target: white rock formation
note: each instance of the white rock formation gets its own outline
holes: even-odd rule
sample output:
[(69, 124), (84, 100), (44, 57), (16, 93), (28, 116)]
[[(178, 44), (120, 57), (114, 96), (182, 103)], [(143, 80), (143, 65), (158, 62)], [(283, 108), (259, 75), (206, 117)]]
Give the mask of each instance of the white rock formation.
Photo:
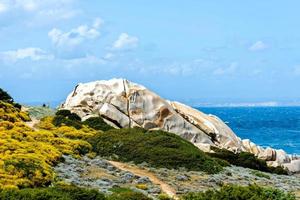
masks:
[(78, 114), (80, 117), (85, 118), (96, 115), (100, 115), (110, 124), (116, 127), (142, 127), (146, 129), (159, 129), (177, 134), (189, 141), (199, 148), (205, 151), (210, 151), (210, 147), (214, 146), (227, 149), (236, 152), (246, 151), (254, 154), (260, 158), (265, 159), (270, 165), (275, 166), (281, 165), (286, 167), (293, 171), (300, 171), (300, 161), (293, 159), (282, 150), (276, 150), (269, 148), (265, 149), (255, 144), (249, 140), (241, 140), (222, 120), (215, 116), (205, 114), (199, 111), (181, 103), (168, 101), (142, 86), (123, 79), (113, 79), (106, 81), (98, 81), (82, 84), (78, 84), (62, 105), (60, 109), (67, 109)]

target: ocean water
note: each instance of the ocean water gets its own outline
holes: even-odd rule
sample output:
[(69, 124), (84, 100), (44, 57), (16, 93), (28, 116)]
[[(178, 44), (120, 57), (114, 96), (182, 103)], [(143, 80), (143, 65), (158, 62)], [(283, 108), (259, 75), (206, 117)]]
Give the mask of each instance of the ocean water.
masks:
[(200, 108), (196, 108), (203, 112), (209, 114), (208, 113), (216, 115), (226, 122), (229, 127), (240, 137), (243, 139), (247, 138), (251, 140), (255, 143), (264, 147), (269, 146), (278, 149), (282, 149), (291, 154), (296, 154), (300, 155), (300, 107), (202, 107)]

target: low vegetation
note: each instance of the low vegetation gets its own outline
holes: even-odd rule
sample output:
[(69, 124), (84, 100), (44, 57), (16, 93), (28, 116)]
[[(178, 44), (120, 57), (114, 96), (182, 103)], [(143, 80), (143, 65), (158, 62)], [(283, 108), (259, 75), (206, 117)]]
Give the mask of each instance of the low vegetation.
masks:
[(93, 117), (89, 118), (83, 122), (82, 122), (80, 117), (77, 114), (73, 113), (72, 113), (68, 110), (60, 110), (58, 111), (57, 111), (54, 118), (53, 119), (53, 124), (58, 127), (61, 126), (65, 125), (67, 126), (71, 126), (77, 129), (81, 129), (83, 126), (87, 126), (96, 130), (106, 131), (112, 129), (114, 128), (112, 127), (105, 122), (104, 121), (101, 117)]
[(34, 130), (27, 126), (25, 122), (30, 120), (28, 113), (22, 112), (19, 108), (8, 102), (0, 101), (0, 178), (0, 188), (16, 188), (49, 186), (54, 179), (55, 175), (52, 167), (61, 160), (63, 154), (67, 154), (77, 156), (88, 153), (92, 150), (92, 146), (88, 142), (84, 140), (95, 135), (96, 131), (85, 126), (78, 130), (72, 127), (65, 126), (55, 127), (52, 123), (52, 117), (48, 117), (42, 120), (39, 126), (39, 130)]
[(55, 110), (48, 107), (37, 106), (35, 107), (28, 107), (28, 111), (27, 112), (29, 113), (30, 117), (37, 119), (41, 119), (48, 116), (55, 116)]
[(149, 131), (139, 128), (134, 128), (130, 129), (113, 129), (97, 135), (88, 140), (93, 146), (93, 150), (100, 155), (108, 157), (115, 155), (114, 159), (127, 162), (132, 161), (138, 164), (139, 163), (146, 162), (152, 166), (155, 167), (178, 168), (183, 167), (189, 170), (204, 171), (210, 173), (216, 173), (222, 170), (222, 167), (228, 165), (228, 163), (219, 159), (215, 159), (210, 157), (196, 147), (191, 143), (174, 134), (161, 131)]
[(252, 171), (251, 174), (256, 176), (259, 177), (268, 179), (272, 179), (271, 178), (268, 174), (260, 172), (261, 171)]
[(114, 193), (106, 198), (108, 199), (106, 200), (152, 200), (152, 198), (150, 198), (139, 192), (134, 191), (128, 188), (113, 188), (111, 191)]
[(52, 121), (53, 125), (57, 127), (64, 126), (71, 126), (77, 129), (81, 129), (83, 125), (82, 126), (81, 119), (77, 114), (73, 113), (72, 113), (68, 110), (60, 110), (58, 111), (57, 111), (55, 116), (54, 117)]
[(43, 188), (34, 188), (20, 189), (22, 190), (16, 189), (4, 189), (0, 190), (0, 200), (153, 200), (141, 193), (132, 190), (127, 188), (116, 188), (112, 189), (113, 194), (106, 196), (104, 194), (92, 189), (86, 189), (73, 186), (69, 186), (65, 185), (66, 186), (59, 186)]
[(185, 200), (217, 200), (226, 199), (251, 200), (296, 200), (295, 196), (289, 193), (284, 193), (283, 191), (276, 189), (270, 188), (260, 187), (256, 185), (245, 186), (245, 187), (240, 186), (226, 185), (228, 186), (224, 186), (219, 190), (209, 190), (205, 192), (194, 193), (190, 193), (183, 196), (182, 199)]
[(14, 100), (7, 92), (0, 88), (0, 101), (11, 104), (12, 105), (17, 108), (21, 109), (21, 105), (17, 103), (14, 102)]
[(244, 167), (261, 171), (283, 175), (287, 175), (289, 173), (282, 167), (269, 167), (266, 162), (266, 161), (259, 159), (253, 154), (247, 152), (235, 153), (232, 152), (224, 149), (212, 148), (212, 150), (216, 153), (208, 153), (210, 156), (225, 160), (229, 162), (230, 164), (238, 166)]
[(65, 186), (63, 187), (55, 187), (28, 189), (24, 189), (20, 190), (16, 189), (8, 189), (0, 190), (0, 200), (106, 200), (106, 198), (104, 194), (100, 193), (96, 190), (92, 190), (86, 189), (70, 186)]
[(105, 122), (101, 117), (92, 117), (90, 118), (89, 118), (83, 122), (83, 124), (88, 126), (96, 130), (99, 130), (106, 131), (114, 128), (112, 127)]

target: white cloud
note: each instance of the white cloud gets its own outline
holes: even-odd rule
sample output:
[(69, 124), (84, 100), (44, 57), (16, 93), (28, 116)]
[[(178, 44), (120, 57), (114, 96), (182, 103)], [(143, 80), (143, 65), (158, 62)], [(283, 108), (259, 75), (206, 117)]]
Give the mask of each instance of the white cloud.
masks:
[(14, 62), (24, 59), (30, 59), (34, 61), (45, 60), (52, 60), (54, 57), (43, 50), (39, 48), (30, 47), (28, 48), (20, 49), (2, 52), (0, 54), (1, 59), (5, 61)]
[(252, 51), (260, 51), (268, 48), (268, 45), (261, 41), (258, 41), (256, 42), (249, 47), (249, 50)]
[(298, 65), (294, 67), (293, 71), (296, 76), (300, 76), (300, 65)]
[(63, 32), (62, 30), (55, 28), (52, 29), (48, 34), (54, 45), (58, 47), (73, 47), (80, 44), (85, 41), (95, 39), (99, 37), (100, 35), (99, 29), (102, 23), (102, 19), (97, 18), (94, 22), (92, 26), (90, 27), (87, 25), (82, 25), (67, 32)]
[(75, 16), (79, 13), (81, 13), (77, 10), (68, 10), (64, 8), (56, 8), (52, 9), (42, 10), (37, 13), (37, 19), (35, 20), (38, 20), (38, 18), (42, 18), (58, 20), (61, 19), (69, 19), (74, 17)]
[[(33, 12), (41, 10), (50, 10), (54, 8), (62, 8), (63, 6), (67, 6), (72, 4), (73, 2), (73, 0), (6, 0), (11, 10), (12, 9), (20, 9), (29, 12)], [(3, 0), (1, 1), (6, 1), (4, 0)]]
[(100, 18), (96, 18), (94, 21), (93, 26), (95, 29), (99, 29), (103, 24), (103, 20)]
[(104, 55), (104, 59), (109, 60), (113, 58), (114, 56), (115, 58), (115, 55), (111, 53), (107, 53)]
[(140, 62), (136, 62), (132, 65), (135, 66), (130, 70), (137, 72), (139, 72), (145, 74), (159, 75), (164, 74), (172, 76), (184, 76), (184, 77), (196, 75), (203, 75), (208, 73), (210, 68), (210, 67), (206, 65), (206, 61), (202, 59), (195, 59), (191, 61), (187, 62), (169, 61), (171, 60), (166, 59), (166, 60), (160, 58), (149, 65), (149, 61), (147, 64), (140, 60), (138, 61)]
[(69, 59), (63, 60), (63, 61), (66, 65), (66, 67), (70, 69), (76, 66), (94, 65), (101, 65), (106, 64), (106, 61), (101, 58), (99, 58), (93, 55), (86, 55), (85, 57)]
[(26, 11), (34, 11), (38, 9), (40, 5), (41, 2), (40, 2), (36, 0), (29, 0), (23, 1), (25, 0), (21, 1), (23, 0), (16, 0), (18, 1), (14, 1), (16, 2), (16, 6), (20, 6), (22, 8)]
[(232, 62), (228, 67), (222, 68), (218, 68), (215, 70), (213, 72), (214, 75), (218, 75), (231, 74), (235, 73), (238, 67), (238, 63), (236, 62)]
[(113, 45), (113, 49), (119, 50), (122, 49), (129, 49), (136, 48), (138, 44), (139, 40), (137, 37), (128, 35), (127, 33), (121, 33), (116, 41), (115, 41)]
[(4, 3), (6, 2), (1, 2), (0, 0), (0, 13), (3, 13), (7, 11), (8, 9), (7, 4)]
[[(80, 13), (80, 11), (74, 8), (74, 0), (0, 0), (0, 14), (4, 12), (8, 12), (10, 16), (15, 14), (13, 13), (18, 13), (18, 16), (21, 16), (22, 20), (27, 24), (31, 26), (36, 24), (38, 25), (47, 23), (60, 20), (68, 19), (73, 17)], [(30, 19), (25, 21), (24, 19)]]

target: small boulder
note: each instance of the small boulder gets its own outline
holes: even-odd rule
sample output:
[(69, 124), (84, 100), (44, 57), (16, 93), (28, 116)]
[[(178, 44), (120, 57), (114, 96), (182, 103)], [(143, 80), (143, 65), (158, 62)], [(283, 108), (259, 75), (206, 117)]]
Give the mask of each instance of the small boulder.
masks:
[(176, 180), (181, 181), (185, 181), (189, 180), (189, 177), (185, 175), (177, 175), (176, 178)]

